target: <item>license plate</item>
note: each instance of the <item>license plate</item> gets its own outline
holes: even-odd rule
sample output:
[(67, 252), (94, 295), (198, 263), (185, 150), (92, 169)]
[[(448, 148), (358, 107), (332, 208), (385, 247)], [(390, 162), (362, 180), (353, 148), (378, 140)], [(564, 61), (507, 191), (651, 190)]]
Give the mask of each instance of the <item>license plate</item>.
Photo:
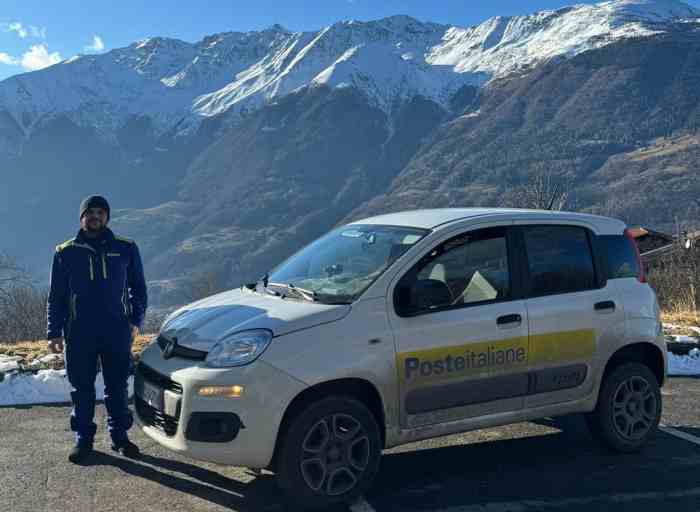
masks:
[(142, 379), (140, 385), (137, 390), (137, 393), (142, 400), (152, 407), (160, 411), (164, 410), (164, 405), (163, 390), (160, 388)]

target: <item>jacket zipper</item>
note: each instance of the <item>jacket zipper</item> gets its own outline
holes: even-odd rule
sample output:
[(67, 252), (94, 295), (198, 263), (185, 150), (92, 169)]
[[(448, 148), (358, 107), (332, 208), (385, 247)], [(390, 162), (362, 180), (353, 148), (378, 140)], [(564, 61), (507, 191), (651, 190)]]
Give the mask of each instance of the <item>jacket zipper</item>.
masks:
[(107, 274), (107, 268), (105, 254), (103, 251), (102, 256), (103, 275), (103, 277), (106, 281), (108, 277)]
[(89, 255), (89, 262), (90, 280), (93, 281), (94, 279), (94, 272), (93, 261), (92, 256)]

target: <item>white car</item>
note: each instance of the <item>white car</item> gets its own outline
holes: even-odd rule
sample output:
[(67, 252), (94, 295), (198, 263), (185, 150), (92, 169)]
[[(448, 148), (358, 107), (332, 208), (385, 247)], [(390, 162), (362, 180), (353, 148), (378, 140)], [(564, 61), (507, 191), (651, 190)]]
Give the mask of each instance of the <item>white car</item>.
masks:
[(255, 283), (190, 304), (173, 313), (165, 322), (156, 341), (145, 350), (136, 371), (136, 413), (144, 432), (163, 446), (199, 460), (274, 471), (282, 488), (298, 506), (314, 508), (352, 500), (368, 489), (378, 470), (382, 449), (432, 437), (570, 413), (585, 413), (592, 432), (613, 449), (625, 452), (639, 449), (655, 431), (661, 415), (661, 387), (665, 381), (667, 362), (657, 300), (644, 275), (636, 245), (621, 221), (597, 216), (559, 212), (498, 209), (435, 209), (376, 216), (337, 228), (300, 251)]

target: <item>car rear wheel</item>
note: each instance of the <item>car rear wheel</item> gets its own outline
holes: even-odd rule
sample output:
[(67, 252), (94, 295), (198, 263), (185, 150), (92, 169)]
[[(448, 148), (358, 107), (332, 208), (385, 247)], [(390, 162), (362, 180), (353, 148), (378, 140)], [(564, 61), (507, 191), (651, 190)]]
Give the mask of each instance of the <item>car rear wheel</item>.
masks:
[(617, 452), (638, 452), (655, 433), (661, 418), (662, 402), (659, 385), (655, 376), (647, 366), (639, 363), (627, 363), (615, 369), (605, 379), (602, 384), (596, 409), (585, 416), (592, 435)]
[(374, 416), (362, 402), (350, 397), (335, 396), (326, 398), (309, 405), (293, 417), (281, 441), (277, 470), (277, 481), (289, 500), (306, 509), (317, 509), (354, 501), (370, 487), (378, 470), (381, 453), (381, 438), (378, 424)]

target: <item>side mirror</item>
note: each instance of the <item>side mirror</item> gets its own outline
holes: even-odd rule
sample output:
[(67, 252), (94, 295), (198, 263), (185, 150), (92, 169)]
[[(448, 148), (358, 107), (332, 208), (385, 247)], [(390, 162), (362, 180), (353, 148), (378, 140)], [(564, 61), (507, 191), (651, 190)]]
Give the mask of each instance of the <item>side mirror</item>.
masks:
[(399, 283), (395, 289), (394, 296), (394, 303), (396, 311), (399, 316), (409, 316), (414, 315), (420, 312), (437, 309), (451, 305), (452, 301), (451, 291), (443, 281), (432, 279), (425, 279), (417, 280), (404, 278)]

